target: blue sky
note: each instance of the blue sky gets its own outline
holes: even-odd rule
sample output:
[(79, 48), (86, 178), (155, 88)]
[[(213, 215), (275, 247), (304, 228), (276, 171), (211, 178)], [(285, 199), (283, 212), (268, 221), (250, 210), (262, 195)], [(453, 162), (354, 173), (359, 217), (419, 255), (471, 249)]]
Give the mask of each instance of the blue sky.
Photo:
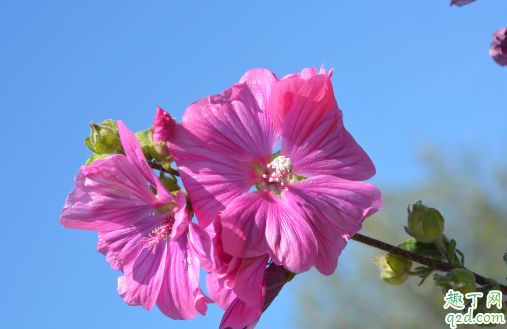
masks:
[[(116, 292), (116, 280), (120, 273), (112, 270), (96, 250), (96, 233), (65, 229), (57, 222), (66, 197), (73, 187), (73, 178), (90, 153), (82, 141), (89, 133), (89, 122), (120, 118), (133, 131), (145, 129), (152, 124), (156, 107), (160, 106), (179, 120), (189, 103), (232, 86), (248, 68), (264, 67), (281, 76), (312, 66), (334, 68), (333, 82), (338, 103), (344, 114), (345, 125), (374, 161), (378, 173), (370, 182), (381, 184), (406, 185), (425, 176), (418, 162), (418, 145), (428, 141), (447, 151), (464, 146), (499, 157), (505, 152), (507, 111), (506, 96), (507, 68), (500, 67), (487, 55), (492, 34), (498, 29), (507, 25), (505, 0), (480, 0), (461, 8), (449, 6), (449, 0), (419, 1), (312, 1), (234, 1), (221, 1), (219, 5), (208, 1), (47, 1), (4, 1), (0, 6), (0, 106), (4, 123), (0, 134), (6, 147), (2, 157), (2, 176), (3, 234), (0, 244), (3, 250), (1, 320), (5, 328), (89, 328), (170, 326), (174, 328), (217, 328), (222, 314), (216, 306), (211, 307), (207, 316), (186, 322), (169, 320), (157, 310), (149, 311), (125, 305)], [(264, 315), (257, 328), (290, 328), (295, 305), (293, 301), (298, 279), (304, 279), (303, 275), (292, 282)]]

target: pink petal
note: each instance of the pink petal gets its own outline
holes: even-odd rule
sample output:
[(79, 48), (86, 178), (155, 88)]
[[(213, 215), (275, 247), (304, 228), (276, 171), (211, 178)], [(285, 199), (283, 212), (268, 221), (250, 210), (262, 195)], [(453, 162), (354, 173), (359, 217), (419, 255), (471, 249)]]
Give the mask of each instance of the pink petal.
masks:
[(171, 239), (175, 239), (179, 237), (183, 232), (185, 232), (188, 226), (191, 221), (190, 216), (186, 207), (186, 195), (182, 192), (178, 192), (176, 196), (175, 200), (178, 204), (178, 208), (174, 215), (174, 223), (172, 229), (171, 235)]
[(307, 68), (303, 69), (300, 73), (285, 75), (281, 80), (291, 79), (293, 78), (297, 78), (305, 80), (309, 79), (314, 76), (317, 75), (317, 70), (314, 66), (313, 68)]
[(300, 273), (308, 270), (313, 266), (317, 253), (317, 242), (309, 226), (299, 214), (285, 204), (273, 194), (265, 190), (250, 192), (234, 200), (221, 215), (223, 227), (223, 244), (225, 252), (232, 255), (241, 256), (248, 250), (264, 252), (269, 252), (274, 262), (278, 265), (283, 265), (292, 272)]
[(214, 273), (217, 278), (219, 282), (220, 286), (225, 288), (230, 289), (234, 288), (236, 276), (242, 262), (242, 258), (238, 257), (233, 257), (228, 264), (223, 266)]
[(265, 256), (254, 258), (243, 258), (242, 263), (238, 271), (233, 290), (239, 299), (243, 300), (248, 306), (262, 309), (264, 304), (264, 299), (266, 292), (266, 281), (265, 277), (266, 267), (270, 256), (267, 253)]
[(153, 127), (153, 141), (156, 142), (162, 141), (163, 142), (167, 142), (170, 138), (173, 132), (173, 129), (175, 125), (175, 122), (168, 113), (159, 107), (157, 109), (155, 116)]
[(122, 155), (113, 155), (97, 161), (88, 166), (82, 166), (75, 180), (76, 187), (68, 196), (64, 207), (62, 211), (60, 221), (62, 225), (68, 228), (108, 231), (131, 225), (142, 219), (157, 209), (162, 205), (149, 188), (141, 172), (129, 159)]
[(278, 132), (281, 133), (282, 128), (282, 124), (286, 114), (292, 106), (296, 95), (305, 83), (305, 80), (297, 77), (292, 78), (279, 81), (277, 85), (273, 89), (270, 95), (268, 108), (270, 116)]
[(332, 73), (333, 75), (334, 68), (333, 68), (327, 72), (327, 74), (326, 75), (326, 71), (324, 68), (324, 63), (323, 63), (320, 70), (319, 69), (319, 74), (325, 74), (330, 80), (332, 77)]
[[(182, 120), (182, 125), (191, 132), (191, 138), (202, 147), (212, 151), (226, 158), (242, 161), (253, 162), (263, 165), (267, 163), (278, 140), (276, 130), (267, 113), (267, 98), (271, 88), (267, 86), (260, 86), (266, 81), (268, 73), (256, 72), (251, 74), (247, 73), (248, 82), (236, 84), (231, 88), (227, 89), (220, 94), (201, 99), (189, 106), (186, 110)], [(271, 75), (273, 83), (275, 78)]]
[(170, 258), (166, 265), (165, 272), (168, 274), (163, 282), (157, 302), (158, 309), (167, 316), (173, 319), (187, 320), (192, 319), (199, 313), (204, 315), (207, 309), (206, 303), (213, 302), (207, 297), (202, 292), (199, 286), (199, 263), (197, 258), (193, 255), (189, 248), (189, 243), (187, 235), (183, 234), (177, 240), (172, 240), (169, 244), (169, 252)]
[(267, 109), (268, 101), (269, 96), (272, 89), (277, 83), (278, 79), (273, 73), (266, 69), (262, 68), (248, 70), (241, 78), (239, 83), (246, 83), (246, 84), (254, 96), (260, 108), (264, 111)]
[(199, 260), (200, 267), (204, 270), (208, 272), (213, 271), (212, 258), (212, 248), (210, 236), (199, 224), (190, 223), (189, 227), (190, 241), (190, 246), (192, 250), (195, 255)]
[(232, 289), (228, 289), (223, 287), (219, 284), (219, 280), (217, 279), (213, 273), (207, 273), (206, 280), (206, 285), (211, 298), (219, 307), (225, 310), (232, 302), (236, 297), (236, 296)]
[(230, 328), (233, 329), (243, 329), (247, 326), (251, 324), (256, 323), (261, 314), (261, 310), (257, 308), (253, 307), (249, 307), (246, 303), (237, 298), (229, 305), (223, 317), (219, 328), (222, 329)]
[[(135, 261), (140, 251), (146, 247), (146, 238), (148, 238), (154, 229), (158, 227), (162, 221), (166, 218), (166, 215), (155, 215), (153, 216), (147, 216), (142, 220), (136, 223), (136, 225), (122, 227), (115, 230), (99, 232), (99, 243), (103, 249), (107, 248), (109, 254), (116, 260), (121, 263), (121, 269), (123, 272), (123, 267)], [(112, 263), (108, 261), (113, 268), (114, 268)]]
[(351, 180), (364, 180), (372, 177), (375, 173), (375, 167), (368, 156), (345, 129), (342, 122), (342, 114), (337, 105), (329, 78), (324, 75), (316, 75), (307, 81), (296, 96), (291, 108), (287, 113), (283, 122), (281, 137), (281, 154), (291, 159), (296, 174), (307, 177), (324, 174), (331, 175)]
[(151, 310), (156, 303), (166, 272), (166, 264), (168, 256), (167, 240), (164, 240), (153, 250), (145, 248), (141, 249), (135, 260), (124, 266), (124, 275), (118, 279), (118, 291), (126, 303), (130, 305), (141, 305), (147, 310)]
[(146, 160), (139, 142), (135, 134), (126, 127), (121, 120), (117, 120), (118, 129), (123, 147), (127, 156), (142, 172), (148, 182), (157, 189), (157, 197), (162, 203), (166, 203), (173, 199), (173, 196), (169, 193), (153, 171)]
[(318, 256), (314, 266), (323, 274), (328, 275), (333, 273), (337, 265), (338, 257), (345, 246), (348, 239), (359, 231), (364, 219), (382, 208), (382, 198), (379, 190), (369, 183), (348, 181), (332, 176), (321, 175), (313, 177), (296, 183), (288, 184), (288, 191), (283, 194), (282, 198), (289, 206), (297, 211), (310, 223), (318, 242)]
[(109, 249), (109, 244), (105, 242), (103, 238), (102, 237), (102, 232), (98, 232), (98, 238), (97, 251), (105, 255), (106, 256), (106, 260), (114, 270), (123, 271), (123, 266), (118, 258), (117, 254), (113, 251)]
[(215, 219), (219, 211), (223, 210), (234, 198), (247, 192), (257, 181), (258, 175), (251, 164), (222, 157), (197, 145), (189, 136), (190, 132), (180, 125), (176, 125), (174, 135), (168, 143), (168, 147), (177, 164), (182, 180), (191, 200), (198, 221), (201, 226), (206, 227)]

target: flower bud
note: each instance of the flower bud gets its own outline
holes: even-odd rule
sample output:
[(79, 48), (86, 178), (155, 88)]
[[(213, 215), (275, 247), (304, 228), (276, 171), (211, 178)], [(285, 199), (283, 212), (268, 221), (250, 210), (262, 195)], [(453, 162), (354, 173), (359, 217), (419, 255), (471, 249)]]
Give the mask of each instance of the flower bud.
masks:
[(444, 229), (444, 220), (440, 213), (436, 209), (427, 207), (423, 205), (419, 200), (413, 207), (412, 213), (409, 206), (408, 210), (409, 215), (408, 216), (408, 227), (404, 227), (406, 232), (413, 237), (422, 242), (428, 243), (433, 241), (440, 237)]
[(165, 111), (158, 107), (156, 113), (153, 126), (153, 142), (167, 142), (170, 138), (173, 132), (173, 129), (176, 123), (174, 119)]
[(449, 289), (460, 292), (464, 294), (476, 291), (475, 277), (474, 274), (467, 270), (462, 268), (457, 268), (452, 270), (444, 276), (436, 274), (434, 275), (435, 284), (440, 287), (443, 293), (446, 294)]
[(158, 142), (153, 142), (149, 145), (149, 149), (154, 159), (159, 162), (170, 163), (174, 160), (173, 159), (167, 147), (167, 143), (165, 142), (160, 141)]
[(495, 62), (501, 66), (507, 65), (507, 28), (503, 27), (493, 34), (493, 41), (490, 47), (489, 51), (490, 55), (495, 61)]
[(90, 137), (85, 139), (85, 143), (89, 149), (96, 153), (101, 154), (110, 154), (115, 152), (121, 147), (121, 143), (118, 132), (116, 124), (113, 120), (106, 120), (96, 125), (93, 121), (90, 123), (91, 131)]
[(386, 254), (385, 256), (379, 257), (371, 257), (372, 261), (378, 266), (381, 272), (380, 278), (387, 283), (394, 285), (400, 285), (404, 283), (408, 277), (408, 272), (412, 266), (412, 261), (402, 258), (393, 254)]
[(144, 155), (147, 160), (148, 161), (152, 161), (153, 157), (150, 151), (151, 137), (151, 132), (148, 130), (144, 130), (136, 133), (135, 134), (135, 135), (139, 141)]
[(175, 177), (171, 176), (167, 176), (163, 173), (161, 173), (161, 175), (159, 178), (162, 183), (166, 188), (169, 192), (177, 191), (181, 189), (180, 188), (178, 185), (177, 179)]

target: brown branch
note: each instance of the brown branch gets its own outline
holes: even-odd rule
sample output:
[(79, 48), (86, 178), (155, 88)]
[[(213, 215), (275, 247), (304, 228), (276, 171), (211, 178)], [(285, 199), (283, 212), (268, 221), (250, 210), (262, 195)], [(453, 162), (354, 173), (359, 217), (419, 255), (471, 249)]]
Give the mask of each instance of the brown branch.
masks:
[[(419, 255), (383, 242), (357, 233), (351, 239), (359, 242), (373, 247), (396, 255), (401, 257), (421, 264), (429, 267), (434, 270), (444, 272), (448, 272), (456, 268), (461, 268), (460, 266), (456, 266), (430, 258)], [(470, 272), (474, 274), (477, 283), (481, 285), (489, 284), (485, 277), (482, 276), (469, 270)], [(501, 292), (507, 295), (507, 286), (499, 284)]]
[(169, 169), (160, 164), (153, 162), (148, 162), (151, 168), (154, 169), (170, 174), (174, 176), (180, 176), (178, 170), (175, 169), (171, 167)]

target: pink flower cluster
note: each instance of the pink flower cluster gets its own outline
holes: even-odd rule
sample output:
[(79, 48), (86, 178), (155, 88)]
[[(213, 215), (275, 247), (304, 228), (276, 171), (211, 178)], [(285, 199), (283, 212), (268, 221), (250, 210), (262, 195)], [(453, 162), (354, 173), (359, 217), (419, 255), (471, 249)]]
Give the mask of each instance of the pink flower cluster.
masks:
[[(381, 208), (382, 200), (379, 189), (363, 181), (375, 175), (375, 169), (369, 157), (343, 126), (343, 115), (336, 102), (331, 81), (332, 71), (309, 69), (279, 79), (266, 69), (254, 69), (245, 73), (238, 83), (218, 94), (201, 99), (188, 107), (179, 125), (175, 123), (165, 111), (157, 110), (153, 131), (159, 141), (165, 142), (176, 164), (192, 206), (188, 208), (184, 192), (169, 193), (151, 169), (134, 134), (118, 121), (120, 136), (126, 155), (113, 155), (81, 168), (75, 180), (76, 187), (68, 196), (60, 221), (66, 227), (99, 231), (98, 251), (104, 254), (112, 267), (125, 273), (118, 279), (118, 291), (128, 305), (141, 305), (148, 310), (156, 304), (162, 312), (173, 319), (190, 319), (207, 311), (207, 303), (214, 302), (226, 311), (219, 328), (252, 328), (291, 276), (314, 268), (328, 276), (336, 270), (339, 256), (350, 238), (360, 230), (363, 220)], [(203, 293), (198, 284), (200, 267), (207, 272), (206, 283), (210, 298)], [(195, 212), (197, 223), (193, 223), (190, 208)], [(273, 153), (279, 142), (280, 151)]]

